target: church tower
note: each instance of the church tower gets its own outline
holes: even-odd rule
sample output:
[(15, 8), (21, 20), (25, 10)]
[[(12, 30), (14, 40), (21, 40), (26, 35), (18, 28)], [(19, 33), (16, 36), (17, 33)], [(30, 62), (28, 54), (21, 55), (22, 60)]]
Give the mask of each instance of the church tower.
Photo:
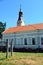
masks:
[(22, 9), (21, 11), (21, 6), (20, 8), (19, 15), (17, 23), (17, 26), (24, 26), (23, 14)]

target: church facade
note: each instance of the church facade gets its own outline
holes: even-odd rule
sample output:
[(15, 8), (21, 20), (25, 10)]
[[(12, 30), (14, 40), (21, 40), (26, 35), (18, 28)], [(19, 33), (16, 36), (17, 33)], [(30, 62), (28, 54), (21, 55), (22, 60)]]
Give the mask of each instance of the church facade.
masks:
[(26, 49), (30, 48), (34, 49), (41, 48), (43, 49), (43, 23), (38, 24), (26, 25), (24, 23), (23, 16), (23, 12), (22, 12), (20, 7), (19, 15), (17, 23), (17, 26), (15, 27), (9, 28), (3, 32), (3, 41), (4, 41), (8, 40), (9, 48), (11, 46), (11, 42), (12, 40), (13, 48), (26, 48)]

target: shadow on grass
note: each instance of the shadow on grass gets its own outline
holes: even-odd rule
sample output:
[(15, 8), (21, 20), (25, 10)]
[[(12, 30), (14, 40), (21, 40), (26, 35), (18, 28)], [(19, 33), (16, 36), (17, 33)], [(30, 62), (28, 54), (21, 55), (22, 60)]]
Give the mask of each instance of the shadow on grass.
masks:
[(7, 59), (5, 58), (0, 58), (0, 61)]

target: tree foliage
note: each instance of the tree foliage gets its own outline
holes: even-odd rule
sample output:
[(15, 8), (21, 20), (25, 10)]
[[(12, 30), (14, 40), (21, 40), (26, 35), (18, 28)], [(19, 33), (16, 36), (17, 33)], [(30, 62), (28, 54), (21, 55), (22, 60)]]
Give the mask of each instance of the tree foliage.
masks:
[(5, 29), (6, 25), (6, 23), (4, 23), (0, 22), (0, 39), (2, 39), (2, 33)]

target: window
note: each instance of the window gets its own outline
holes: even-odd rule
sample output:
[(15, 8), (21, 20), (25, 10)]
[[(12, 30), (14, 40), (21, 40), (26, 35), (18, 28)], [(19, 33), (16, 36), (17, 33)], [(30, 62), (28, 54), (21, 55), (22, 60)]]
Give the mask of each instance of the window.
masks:
[(32, 44), (35, 45), (35, 38), (32, 38)]
[(24, 44), (27, 45), (27, 38), (24, 39)]
[(43, 46), (43, 36), (41, 39), (41, 43)]
[(6, 39), (6, 43), (8, 43), (8, 39)]

